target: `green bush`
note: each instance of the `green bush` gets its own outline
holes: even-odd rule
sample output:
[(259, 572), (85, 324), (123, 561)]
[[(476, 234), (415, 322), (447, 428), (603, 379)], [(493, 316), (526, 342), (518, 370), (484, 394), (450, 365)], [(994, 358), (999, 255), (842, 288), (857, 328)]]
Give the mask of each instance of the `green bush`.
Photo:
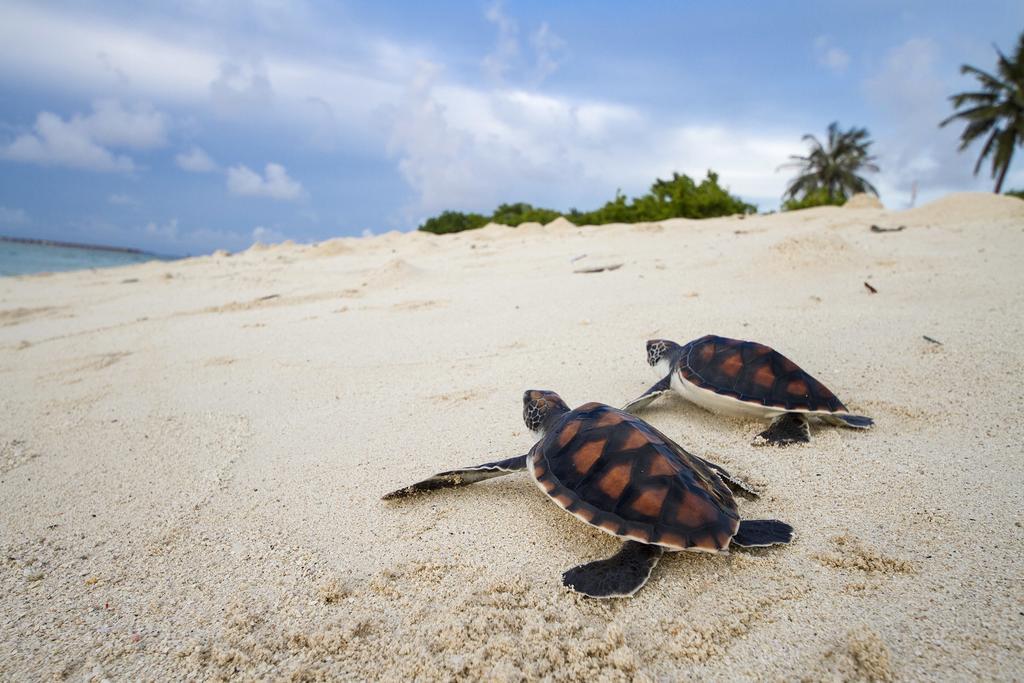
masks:
[(719, 185), (719, 175), (709, 170), (705, 179), (697, 184), (689, 176), (674, 173), (670, 180), (656, 179), (648, 194), (629, 200), (619, 189), (614, 199), (595, 211), (581, 212), (574, 209), (564, 214), (555, 210), (536, 207), (526, 203), (502, 204), (488, 217), (451, 211), (446, 211), (439, 216), (426, 221), (419, 229), (438, 234), (478, 228), (489, 222), (517, 226), (525, 222), (547, 223), (562, 215), (578, 225), (598, 225), (617, 222), (628, 223), (656, 221), (677, 217), (701, 218), (757, 212), (756, 206), (744, 202)]
[(799, 199), (790, 199), (785, 201), (780, 208), (784, 211), (791, 211), (821, 206), (842, 206), (848, 200), (844, 193), (838, 193), (830, 199), (826, 189), (820, 189), (809, 193)]
[(453, 211), (446, 211), (438, 216), (428, 219), (418, 230), (439, 234), (451, 233), (483, 227), (488, 221), (487, 217), (474, 213), (464, 213)]
[(554, 210), (535, 207), (527, 203), (516, 203), (514, 204), (501, 204), (492, 215), (490, 220), (503, 225), (516, 226), (526, 222), (538, 222), (544, 224), (549, 223), (562, 214)]
[(1024, 189), (1016, 189), (1014, 190), (1009, 190), (1004, 193), (1005, 195), (1015, 197), (1024, 200)]

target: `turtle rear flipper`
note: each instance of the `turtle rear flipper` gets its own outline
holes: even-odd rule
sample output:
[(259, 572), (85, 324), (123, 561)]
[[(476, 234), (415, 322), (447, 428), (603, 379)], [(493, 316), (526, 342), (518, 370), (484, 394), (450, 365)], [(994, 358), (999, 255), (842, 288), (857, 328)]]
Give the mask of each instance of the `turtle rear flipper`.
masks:
[(436, 474), (429, 478), (386, 494), (381, 499), (388, 500), (407, 497), (418, 493), (440, 489), (464, 486), (488, 479), (497, 477), (517, 471), (525, 470), (527, 455), (524, 455), (466, 468), (447, 471)]
[(670, 392), (672, 390), (670, 385), (671, 373), (652, 386), (640, 396), (626, 404), (622, 409), (623, 410), (631, 413), (644, 408), (663, 394)]
[(732, 538), (731, 543), (743, 547), (761, 547), (779, 544), (786, 544), (792, 541), (793, 535), (793, 528), (789, 524), (776, 520), (742, 520), (736, 533)]
[(619, 552), (609, 558), (588, 563), (567, 570), (562, 576), (563, 584), (575, 591), (596, 598), (630, 597), (646, 584), (652, 571), (664, 552), (663, 547), (632, 541), (626, 541)]
[(871, 417), (841, 413), (835, 413), (825, 416), (821, 416), (823, 420), (833, 425), (842, 426), (858, 429), (866, 429), (870, 428), (874, 425), (874, 421)]
[(760, 433), (755, 441), (755, 445), (770, 445), (785, 446), (794, 443), (805, 443), (810, 441), (810, 431), (809, 422), (806, 416), (800, 413), (785, 413), (774, 420), (766, 430)]
[(690, 456), (698, 460), (717, 473), (723, 481), (733, 493), (737, 494), (749, 499), (756, 499), (761, 496), (751, 485), (740, 479), (732, 475), (722, 467), (714, 463), (694, 455), (690, 454)]

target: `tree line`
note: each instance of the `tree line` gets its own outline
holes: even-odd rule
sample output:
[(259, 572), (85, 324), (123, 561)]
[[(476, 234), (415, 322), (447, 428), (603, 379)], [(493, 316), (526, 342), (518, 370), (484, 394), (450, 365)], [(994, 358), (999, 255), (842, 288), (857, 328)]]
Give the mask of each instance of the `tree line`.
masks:
[(657, 221), (675, 217), (703, 218), (726, 215), (754, 213), (758, 208), (732, 195), (720, 185), (718, 175), (709, 170), (705, 179), (698, 183), (688, 176), (675, 173), (667, 180), (657, 179), (645, 195), (629, 199), (620, 191), (601, 207), (592, 211), (579, 211), (575, 208), (565, 212), (533, 206), (527, 203), (502, 204), (490, 215), (447, 211), (426, 221), (419, 229), (439, 234), (478, 228), (492, 222), (515, 227), (527, 222), (547, 223), (562, 216), (576, 224), (595, 225)]
[[(699, 184), (686, 175), (675, 173), (668, 180), (656, 179), (647, 194), (629, 199), (620, 191), (600, 208), (583, 212), (573, 209), (567, 212), (533, 206), (527, 203), (502, 204), (490, 215), (447, 211), (424, 222), (418, 229), (439, 234), (479, 228), (491, 222), (512, 226), (528, 222), (548, 223), (562, 215), (575, 224), (593, 225), (657, 221), (675, 217), (702, 218), (756, 212), (756, 207), (731, 194), (719, 184), (719, 175), (710, 169)], [(978, 89), (952, 95), (949, 99), (955, 112), (938, 125), (943, 127), (955, 122), (964, 122), (959, 149), (963, 151), (976, 141), (986, 139), (973, 170), (977, 176), (986, 159), (991, 159), (991, 176), (995, 181), (995, 192), (1000, 193), (1017, 147), (1024, 145), (1024, 36), (1023, 32), (1009, 58), (998, 47), (995, 74), (967, 64), (961, 65), (961, 74), (974, 76), (978, 83)], [(824, 205), (841, 205), (855, 193), (878, 194), (877, 189), (861, 174), (880, 170), (870, 149), (873, 143), (866, 128), (842, 129), (836, 121), (828, 126), (824, 141), (809, 133), (802, 138), (808, 145), (807, 155), (792, 155), (789, 161), (778, 168), (796, 168), (796, 176), (788, 183), (781, 208), (785, 211)], [(1024, 190), (1010, 190), (1006, 194), (1024, 199)]]

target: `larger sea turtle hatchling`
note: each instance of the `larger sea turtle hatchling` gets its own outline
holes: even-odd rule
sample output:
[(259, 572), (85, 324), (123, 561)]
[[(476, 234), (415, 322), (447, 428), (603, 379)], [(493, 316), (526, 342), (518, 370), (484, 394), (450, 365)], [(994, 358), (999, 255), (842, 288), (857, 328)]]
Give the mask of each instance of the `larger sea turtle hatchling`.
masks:
[(751, 417), (774, 420), (755, 442), (779, 445), (809, 441), (809, 418), (830, 424), (866, 430), (874, 424), (871, 418), (852, 414), (828, 388), (779, 352), (763, 344), (711, 335), (707, 335), (683, 345), (660, 339), (647, 341), (648, 362), (662, 379), (622, 409), (631, 412), (639, 411), (660, 396), (673, 390), (687, 399), (712, 412), (741, 417)]
[(740, 520), (730, 486), (755, 497), (752, 491), (720, 467), (691, 454), (644, 421), (621, 410), (598, 403), (588, 403), (572, 411), (555, 392), (531, 390), (524, 394), (524, 419), (528, 428), (542, 436), (527, 454), (505, 460), (439, 473), (425, 480), (385, 495), (384, 500), (406, 497), (420, 492), (466, 485), (526, 469), (539, 487), (560, 507), (586, 523), (625, 541), (614, 556), (575, 567), (563, 573), (563, 583), (577, 592), (599, 598), (631, 596), (645, 584), (664, 551), (727, 552), (731, 545), (747, 547), (788, 543), (792, 537), (792, 526), (776, 520)]

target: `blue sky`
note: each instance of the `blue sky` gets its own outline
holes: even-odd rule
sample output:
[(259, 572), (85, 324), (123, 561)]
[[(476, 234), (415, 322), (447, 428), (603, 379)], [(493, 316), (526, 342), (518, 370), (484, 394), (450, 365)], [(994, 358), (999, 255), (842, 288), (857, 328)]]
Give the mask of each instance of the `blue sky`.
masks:
[[(489, 211), (502, 201), (523, 201), (559, 209), (597, 207), (619, 190), (641, 195), (655, 178), (676, 171), (700, 177), (711, 167), (733, 191), (765, 210), (777, 207), (788, 176), (775, 168), (803, 150), (802, 133), (822, 134), (830, 121), (869, 128), (883, 172), (871, 178), (889, 207), (907, 207), (916, 181), (919, 203), (951, 191), (991, 189), (989, 175), (971, 176), (976, 150), (957, 154), (957, 129), (936, 127), (950, 111), (945, 97), (972, 84), (957, 72), (964, 61), (989, 70), (994, 63), (993, 43), (1009, 52), (1024, 24), (1024, 3), (790, 2), (779, 3), (613, 2), (572, 3), (496, 2), (371, 3), (204, 0), (179, 2), (6, 2), (0, 8), (0, 234), (130, 246), (174, 255), (243, 249), (254, 241), (314, 240), (408, 228), (445, 209)], [(1024, 188), (1024, 162), (1016, 162), (1006, 186)]]

